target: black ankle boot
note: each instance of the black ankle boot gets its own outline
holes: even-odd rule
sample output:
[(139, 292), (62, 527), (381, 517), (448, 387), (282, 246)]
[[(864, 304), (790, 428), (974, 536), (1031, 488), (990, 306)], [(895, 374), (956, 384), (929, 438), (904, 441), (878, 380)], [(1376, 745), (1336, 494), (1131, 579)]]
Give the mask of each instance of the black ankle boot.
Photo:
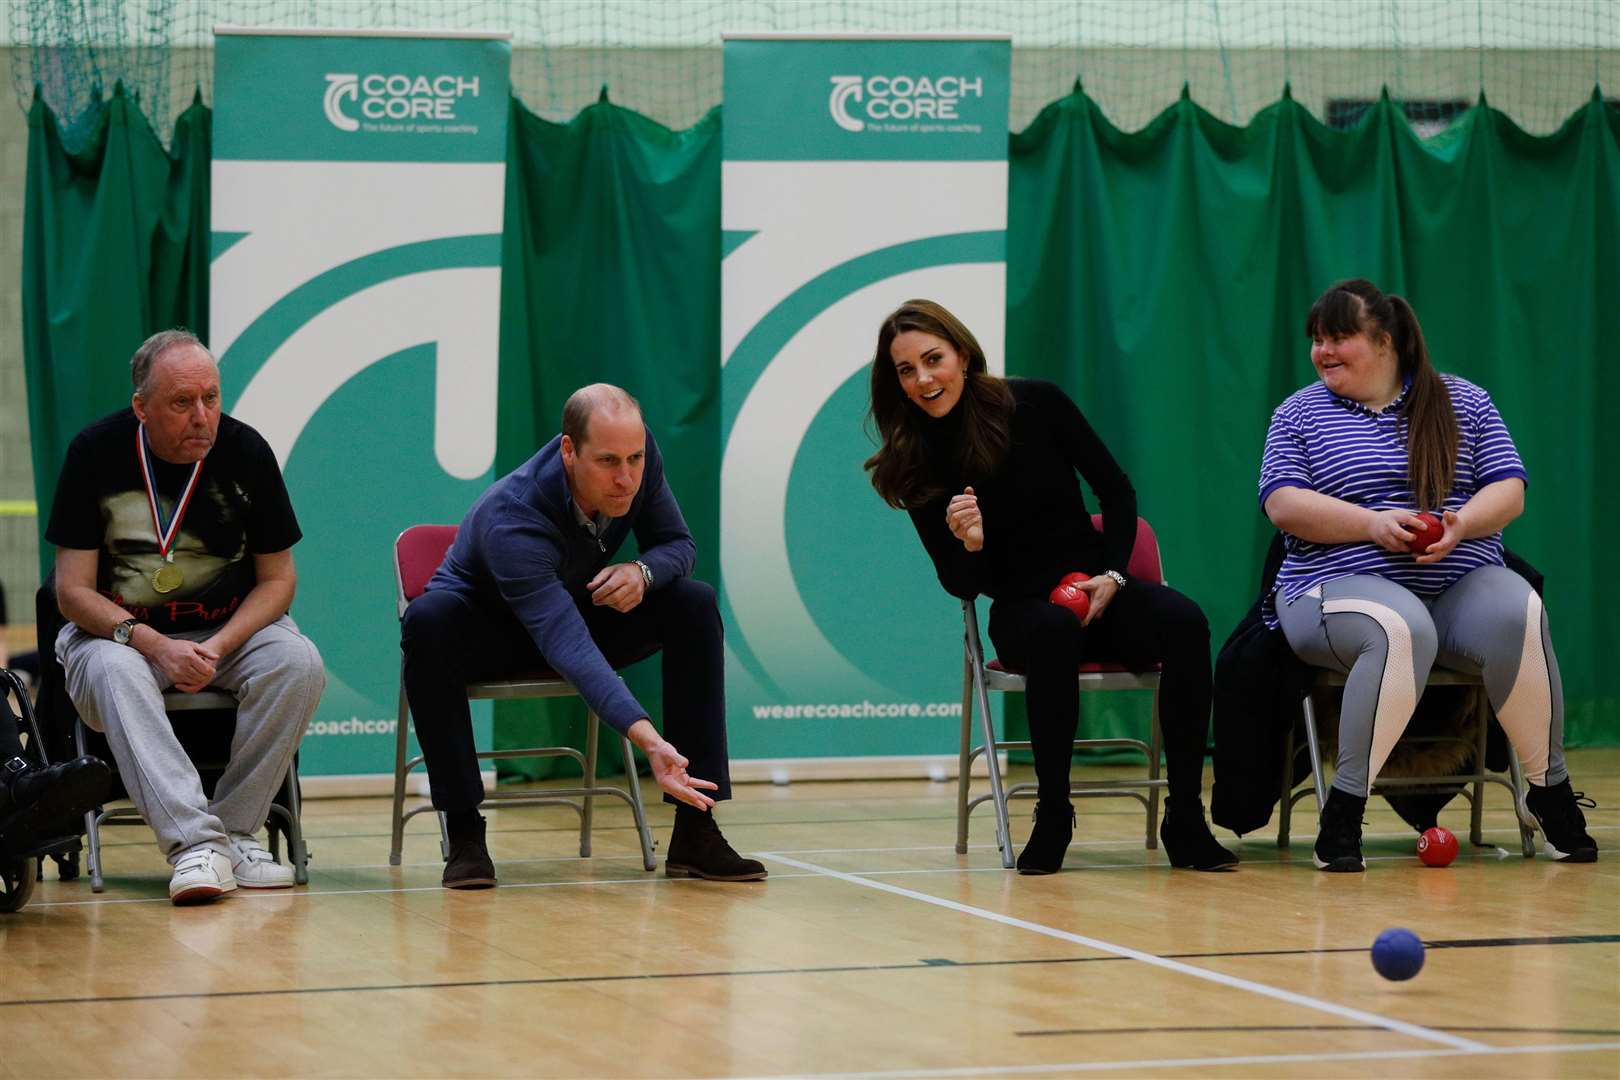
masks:
[(1574, 792), (1567, 777), (1558, 784), (1543, 787), (1531, 786), (1526, 795), (1526, 804), (1540, 826), (1544, 837), (1543, 852), (1555, 861), (1587, 863), (1596, 861), (1598, 849), (1594, 839), (1589, 835), (1582, 807), (1593, 808), (1596, 804), (1582, 792)]
[(1066, 800), (1049, 802), (1040, 801), (1032, 813), (1034, 826), (1025, 847), (1018, 857), (1016, 865), (1019, 873), (1027, 875), (1043, 875), (1055, 873), (1060, 869), (1075, 826), (1074, 807)]
[(1366, 869), (1361, 850), (1362, 825), (1367, 798), (1352, 795), (1336, 788), (1330, 788), (1327, 801), (1320, 814), (1318, 835), (1313, 852), (1313, 862), (1318, 869), (1330, 872), (1361, 872)]
[(1182, 801), (1171, 799), (1166, 802), (1164, 818), (1160, 824), (1159, 836), (1166, 856), (1172, 867), (1209, 871), (1225, 870), (1237, 865), (1240, 859), (1215, 839), (1207, 825), (1201, 800)]
[(447, 815), (446, 823), (450, 849), (442, 879), (443, 887), (455, 889), (481, 889), (495, 886), (498, 880), (485, 842), (486, 820), (475, 811)]
[(760, 861), (742, 858), (723, 837), (711, 813), (680, 805), (676, 810), (675, 821), (666, 858), (666, 876), (676, 878), (691, 877), (714, 881), (751, 881), (765, 879), (769, 873)]

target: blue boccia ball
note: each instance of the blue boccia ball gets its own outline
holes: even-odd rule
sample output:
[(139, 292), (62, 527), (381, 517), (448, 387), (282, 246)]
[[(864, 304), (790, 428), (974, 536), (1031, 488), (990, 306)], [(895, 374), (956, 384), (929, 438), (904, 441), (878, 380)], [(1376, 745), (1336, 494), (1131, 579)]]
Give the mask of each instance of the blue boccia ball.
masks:
[(1380, 933), (1372, 946), (1371, 957), (1374, 968), (1383, 977), (1392, 981), (1404, 981), (1416, 975), (1423, 967), (1425, 955), (1424, 946), (1416, 934), (1405, 928), (1391, 928)]

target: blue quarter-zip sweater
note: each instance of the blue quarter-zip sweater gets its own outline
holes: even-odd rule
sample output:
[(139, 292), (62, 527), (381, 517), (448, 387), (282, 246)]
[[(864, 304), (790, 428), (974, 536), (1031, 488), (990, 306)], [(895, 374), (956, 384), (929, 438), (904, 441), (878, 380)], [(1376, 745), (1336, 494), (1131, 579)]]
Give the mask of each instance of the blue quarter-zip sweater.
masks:
[(626, 515), (609, 521), (598, 542), (575, 519), (558, 436), (517, 469), (494, 483), (471, 507), (460, 524), (456, 540), (426, 588), (451, 590), (496, 613), (504, 606), (525, 627), (549, 666), (577, 689), (591, 710), (621, 733), (647, 714), (592, 641), (577, 605), (591, 603), (586, 584), (607, 564), (632, 531), (656, 589), (692, 572), (696, 546), (666, 480), (660, 452), (649, 430), (642, 484)]

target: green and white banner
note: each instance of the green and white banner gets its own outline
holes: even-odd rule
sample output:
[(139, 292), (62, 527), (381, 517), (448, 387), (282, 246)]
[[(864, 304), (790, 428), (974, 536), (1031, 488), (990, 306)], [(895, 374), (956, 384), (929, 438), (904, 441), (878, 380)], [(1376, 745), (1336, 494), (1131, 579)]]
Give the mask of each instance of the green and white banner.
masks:
[(944, 593), (905, 513), (889, 509), (873, 492), (861, 465), (875, 447), (863, 424), (877, 330), (882, 317), (910, 297), (938, 300), (972, 327), (997, 372), (1003, 369), (1010, 41), (1003, 38), (727, 38), (724, 53), (721, 549), (730, 741), (734, 759), (954, 756), (962, 704), (960, 605)]
[[(260, 431), (278, 454), (305, 537), (294, 551), (300, 580), (292, 615), (326, 658), (328, 685), (303, 747), (302, 770), (307, 775), (361, 775), (391, 772), (400, 659), (391, 545), (410, 523), (455, 522), (493, 477), (503, 199), (509, 100), (510, 42), (497, 35), (309, 33), (221, 29), (216, 44), (210, 343), (220, 361), (227, 411)], [(489, 707), (474, 711), (481, 745), (489, 745)]]

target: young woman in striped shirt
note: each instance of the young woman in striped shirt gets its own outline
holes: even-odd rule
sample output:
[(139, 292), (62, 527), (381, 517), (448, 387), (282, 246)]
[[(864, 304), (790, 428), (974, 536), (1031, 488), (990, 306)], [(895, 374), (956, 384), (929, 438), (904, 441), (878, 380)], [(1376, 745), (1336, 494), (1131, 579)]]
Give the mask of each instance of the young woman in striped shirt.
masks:
[[(1523, 511), (1526, 474), (1510, 435), (1484, 389), (1432, 368), (1417, 317), (1406, 300), (1359, 278), (1335, 284), (1315, 302), (1305, 323), (1318, 380), (1285, 400), (1273, 414), (1266, 440), (1258, 496), (1269, 519), (1285, 534), (1287, 553), (1265, 612), (1268, 626), (1280, 626), (1294, 651), (1306, 662), (1346, 674), (1336, 775), (1322, 814), (1313, 860), (1320, 870), (1362, 871), (1361, 828), (1367, 794), (1404, 729), (1434, 664), (1481, 675), (1496, 715), (1520, 755), (1529, 783), (1527, 805), (1542, 827), (1547, 855), (1560, 861), (1594, 862), (1597, 850), (1568, 777), (1562, 750), (1563, 706), (1560, 678), (1541, 601), (1524, 579), (1503, 566), (1501, 529)], [(1440, 519), (1441, 535), (1421, 550), (1424, 510)]]

